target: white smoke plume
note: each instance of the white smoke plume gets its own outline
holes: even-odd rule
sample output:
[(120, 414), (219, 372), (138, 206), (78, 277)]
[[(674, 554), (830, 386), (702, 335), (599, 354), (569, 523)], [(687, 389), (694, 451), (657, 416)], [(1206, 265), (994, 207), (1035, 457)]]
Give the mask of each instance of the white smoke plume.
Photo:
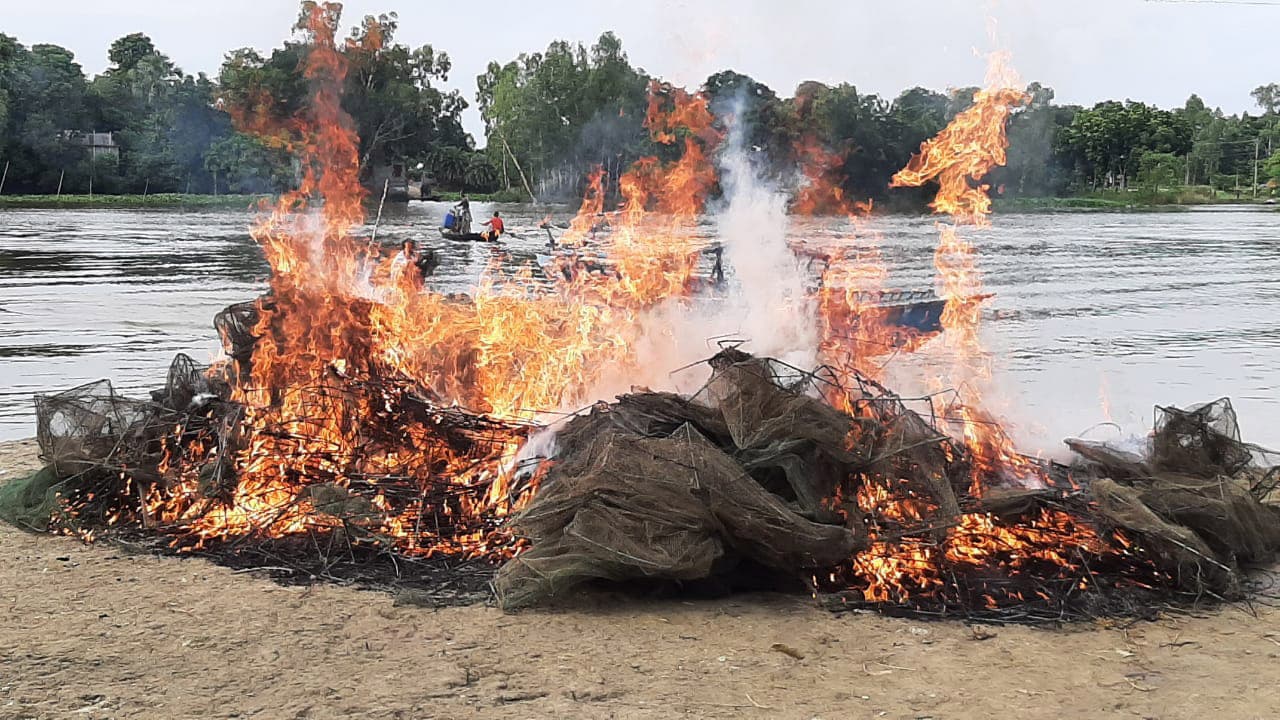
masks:
[(717, 114), (728, 119), (729, 133), (717, 157), (724, 197), (710, 212), (723, 253), (727, 288), (720, 298), (664, 303), (644, 316), (645, 335), (634, 349), (640, 371), (625, 378), (607, 377), (589, 396), (607, 398), (636, 386), (683, 392), (695, 391), (705, 380), (706, 370), (672, 373), (715, 353), (718, 340), (741, 340), (746, 351), (779, 359), (805, 369), (815, 364), (818, 336), (814, 309), (806, 296), (806, 282), (795, 256), (786, 243), (791, 223), (787, 213), (787, 195), (773, 183), (761, 177), (745, 144), (746, 129), (741, 122), (743, 98), (738, 96), (729, 111)]

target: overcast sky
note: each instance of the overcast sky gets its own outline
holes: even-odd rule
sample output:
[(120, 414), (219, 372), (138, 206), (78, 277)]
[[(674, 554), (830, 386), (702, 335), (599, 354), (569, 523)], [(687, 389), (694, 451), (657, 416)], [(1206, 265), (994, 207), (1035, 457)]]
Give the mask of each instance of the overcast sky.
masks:
[[(474, 104), (475, 78), (492, 58), (505, 62), (520, 53), (543, 49), (553, 38), (590, 43), (607, 29), (618, 33), (633, 64), (673, 82), (693, 88), (715, 71), (728, 68), (751, 75), (788, 97), (800, 81), (845, 82), (889, 97), (918, 84), (935, 89), (981, 84), (985, 66), (974, 50), (990, 48), (985, 20), (990, 7), (1022, 79), (1054, 87), (1059, 102), (1089, 104), (1106, 99), (1132, 98), (1165, 106), (1181, 105), (1192, 91), (1229, 113), (1252, 110), (1251, 88), (1280, 79), (1271, 38), (1280, 22), (1280, 0), (1155, 1), (1151, 0), (781, 0), (493, 0), (457, 2), (438, 0), (354, 0), (345, 3), (344, 24), (351, 25), (364, 15), (395, 11), (400, 15), (399, 42), (415, 46), (430, 43), (454, 59), (449, 83)], [(207, 0), (199, 3), (168, 0), (0, 0), (0, 29), (25, 44), (54, 43), (70, 48), (90, 75), (104, 70), (111, 40), (141, 30), (186, 71), (215, 74), (227, 49), (249, 46), (267, 50), (285, 40), (299, 7), (293, 0)], [(473, 107), (463, 118), (467, 129), (483, 144), (481, 119)]]

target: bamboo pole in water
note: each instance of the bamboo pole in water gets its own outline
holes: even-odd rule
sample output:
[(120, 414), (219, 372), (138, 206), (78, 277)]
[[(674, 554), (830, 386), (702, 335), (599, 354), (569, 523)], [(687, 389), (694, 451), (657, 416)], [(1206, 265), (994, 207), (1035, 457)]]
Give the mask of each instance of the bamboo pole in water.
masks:
[(56, 193), (56, 197), (60, 197), (64, 179), (65, 175), (65, 168), (60, 172), (60, 176), (58, 184)]
[(500, 128), (498, 130), (499, 137), (505, 150), (510, 157), (518, 173), (531, 200), (536, 203), (537, 199), (517, 159), (512, 152)]
[(3, 173), (0, 177), (0, 193), (2, 193), (4, 184), (7, 178), (7, 174), (9, 167), (9, 161), (6, 161)]
[(374, 226), (370, 240), (371, 244), (376, 243), (377, 233), (386, 197), (388, 193), (389, 185), (389, 177), (384, 182), (384, 187), (379, 204)]

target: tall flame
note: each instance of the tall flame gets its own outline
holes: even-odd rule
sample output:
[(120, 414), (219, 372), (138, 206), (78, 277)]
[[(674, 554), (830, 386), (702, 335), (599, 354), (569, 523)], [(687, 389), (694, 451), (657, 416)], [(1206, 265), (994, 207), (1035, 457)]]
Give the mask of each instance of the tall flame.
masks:
[[(379, 52), (382, 35), (373, 25), (341, 51), (335, 40), (341, 6), (307, 3), (301, 27), (309, 42), (302, 72), (314, 86), (307, 111), (282, 120), (262, 96), (235, 113), (242, 130), (260, 134), (301, 159), (300, 185), (260, 218), (253, 233), (272, 269), (268, 293), (258, 302), (252, 358), (236, 374), (232, 398), (245, 406), (240, 435), (249, 439), (233, 460), (235, 484), (229, 497), (210, 499), (198, 471), (215, 449), (192, 443), (165, 464), (180, 480), (148, 500), (148, 513), (159, 520), (184, 524), (203, 540), (255, 533), (278, 536), (343, 525), (321, 500), (325, 481), (368, 502), (370, 528), (396, 538), (401, 552), (484, 554), (507, 541), (489, 536), (493, 520), (512, 509), (507, 460), (522, 442), (519, 433), (490, 428), (481, 438), (446, 430), (442, 408), (457, 405), (504, 420), (519, 421), (584, 403), (609, 372), (623, 378), (636, 369), (633, 348), (648, 330), (645, 312), (690, 293), (699, 257), (690, 234), (717, 177), (709, 156), (719, 141), (705, 97), (654, 84), (646, 123), (655, 139), (680, 148), (675, 160), (642, 159), (620, 179), (621, 209), (605, 244), (610, 271), (559, 274), (555, 293), (532, 292), (532, 269), (505, 277), (496, 266), (483, 275), (474, 298), (457, 298), (422, 288), (408, 273), (387, 273), (383, 250), (358, 234), (364, 222), (357, 135), (340, 103), (350, 55)], [(582, 208), (570, 231), (580, 241), (602, 212), (606, 192), (602, 170), (590, 176)], [(415, 477), (421, 491), (417, 499), (387, 497), (369, 477)]]
[[(799, 139), (794, 148), (802, 178), (791, 207), (793, 213), (821, 226), (844, 222), (849, 227), (823, 228), (838, 238), (833, 246), (812, 248), (796, 246), (797, 252), (808, 255), (821, 266), (817, 273), (819, 285), (816, 301), (820, 332), (819, 355), (822, 362), (840, 374), (838, 387), (851, 387), (854, 372), (874, 377), (880, 371), (876, 360), (900, 349), (913, 347), (917, 338), (904, 329), (893, 325), (883, 302), (888, 287), (889, 270), (880, 250), (881, 236), (869, 219), (873, 208), (871, 201), (862, 202), (847, 198), (844, 191), (843, 156), (826, 148), (810, 133)], [(854, 412), (850, 397), (837, 391), (831, 400), (844, 410)]]
[[(533, 281), (533, 268), (506, 275), (496, 265), (484, 273), (473, 297), (450, 296), (422, 286), (406, 272), (387, 272), (383, 249), (358, 235), (364, 221), (356, 132), (340, 103), (348, 56), (380, 52), (381, 32), (373, 24), (340, 52), (335, 40), (341, 6), (308, 4), (303, 27), (310, 42), (303, 71), (315, 88), (308, 111), (280, 120), (260, 96), (235, 114), (241, 128), (262, 134), (301, 159), (300, 186), (260, 219), (253, 232), (272, 268), (269, 293), (258, 301), (252, 358), (226, 370), (243, 415), (232, 418), (238, 439), (233, 457), (176, 427), (160, 471), (170, 482), (146, 499), (146, 517), (187, 528), (200, 542), (259, 534), (276, 537), (319, 531), (374, 534), (402, 554), (506, 557), (519, 546), (500, 523), (536, 489), (513, 482), (513, 457), (527, 434), (515, 424), (591, 401), (609, 381), (629, 380), (645, 370), (635, 350), (647, 341), (663, 342), (662, 311), (687, 304), (697, 289), (702, 243), (696, 224), (719, 180), (712, 158), (723, 139), (704, 96), (653, 83), (645, 123), (653, 139), (669, 148), (636, 162), (616, 183), (620, 204), (600, 232), (609, 187), (599, 167), (588, 178), (582, 204), (563, 241), (570, 249), (548, 270), (554, 289)], [(849, 504), (833, 498), (852, 523), (864, 513), (874, 545), (831, 574), (831, 583), (859, 587), (869, 602), (901, 602), (951, 583), (950, 569), (1011, 574), (1045, 563), (1074, 583), (1078, 567), (1065, 548), (1100, 546), (1098, 534), (1054, 510), (1017, 523), (928, 501), (891, 472), (845, 478)], [(953, 374), (962, 381), (981, 371), (978, 300), (982, 287), (974, 249), (959, 230), (986, 225), (990, 204), (982, 178), (1005, 159), (1005, 122), (1026, 97), (1014, 89), (997, 54), (987, 89), (894, 178), (898, 186), (939, 182), (935, 211), (948, 216), (936, 254), (948, 341), (959, 350)], [(807, 138), (797, 150), (807, 181), (793, 207), (797, 213), (835, 212), (855, 230), (824, 252), (818, 296), (795, 304), (819, 312), (820, 360), (836, 368), (849, 387), (874, 370), (875, 358), (910, 341), (894, 334), (880, 308), (889, 275), (865, 206), (844, 197), (837, 156)], [(954, 410), (971, 463), (973, 496), (982, 494), (984, 481), (1024, 469), (1003, 431), (973, 399)], [(873, 419), (871, 407), (851, 391), (829, 400), (858, 419)], [(919, 530), (919, 523), (944, 511), (952, 526)], [(234, 487), (217, 487), (224, 464), (230, 464)], [(934, 448), (951, 460), (959, 444), (947, 441)], [(934, 543), (911, 542), (927, 531)]]
[(989, 57), (986, 88), (975, 94), (973, 106), (958, 114), (940, 134), (922, 145), (921, 150), (892, 180), (893, 187), (916, 187), (935, 180), (940, 188), (931, 206), (935, 212), (951, 216), (951, 223), (937, 223), (941, 238), (933, 260), (939, 276), (939, 294), (947, 301), (942, 317), (945, 343), (956, 353), (950, 381), (964, 388), (966, 404), (954, 409), (967, 445), (975, 453), (974, 490), (979, 493), (978, 478), (1001, 465), (1020, 464), (1009, 437), (990, 415), (978, 409), (981, 405), (979, 382), (991, 376), (979, 335), (983, 286), (973, 244), (959, 231), (963, 226), (982, 228), (990, 225), (991, 202), (985, 177), (995, 167), (1005, 164), (1008, 144), (1006, 125), (1013, 112), (1028, 101), (1028, 96), (1017, 87), (1017, 78), (1010, 68), (1008, 52), (993, 52)]

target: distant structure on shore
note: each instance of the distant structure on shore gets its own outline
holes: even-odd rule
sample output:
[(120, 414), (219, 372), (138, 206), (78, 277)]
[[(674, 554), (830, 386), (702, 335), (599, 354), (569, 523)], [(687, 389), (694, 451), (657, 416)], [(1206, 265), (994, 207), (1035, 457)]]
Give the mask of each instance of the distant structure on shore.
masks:
[(100, 132), (93, 131), (79, 133), (81, 142), (89, 149), (91, 160), (95, 163), (101, 159), (108, 158), (114, 161), (118, 161), (120, 156), (120, 147), (116, 144), (113, 132)]
[(381, 197), (385, 187), (386, 193), (386, 200), (406, 203), (409, 199), (409, 183), (405, 163), (401, 161), (394, 161), (372, 166), (367, 186), (373, 198), (377, 199)]

